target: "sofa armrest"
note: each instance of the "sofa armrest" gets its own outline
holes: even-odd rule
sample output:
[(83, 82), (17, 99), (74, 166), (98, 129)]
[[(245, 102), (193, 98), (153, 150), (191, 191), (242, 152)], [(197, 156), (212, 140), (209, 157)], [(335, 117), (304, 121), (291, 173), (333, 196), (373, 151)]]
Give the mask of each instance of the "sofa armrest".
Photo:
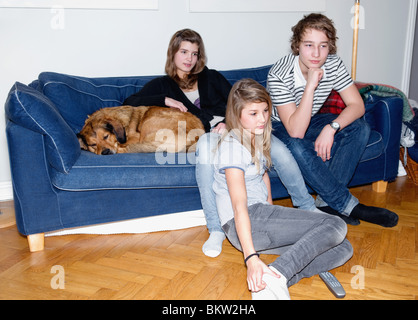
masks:
[(6, 135), (8, 143), (11, 171), (13, 184), (14, 202), (16, 220), (17, 228), (21, 234), (26, 235), (44, 232), (47, 230), (58, 230), (57, 226), (62, 225), (62, 220), (57, 193), (50, 180), (49, 172), (53, 169), (45, 157), (45, 136), (8, 120), (6, 126)]
[(379, 132), (381, 134), (383, 142), (385, 159), (385, 182), (394, 179), (398, 175), (399, 155), (400, 141), (402, 124), (403, 110), (403, 99), (397, 96), (387, 97), (382, 97), (374, 95), (370, 95), (365, 103), (366, 109), (365, 118), (372, 130)]
[(378, 131), (382, 136), (385, 148), (385, 152), (389, 148), (394, 147), (398, 149), (397, 153), (399, 152), (401, 129), (402, 125), (403, 103), (402, 98), (396, 96), (388, 97), (381, 97), (374, 95), (370, 95), (365, 104), (366, 109), (365, 118), (372, 130)]
[(80, 146), (76, 135), (64, 120), (51, 101), (41, 93), (33, 88), (20, 83), (16, 82), (10, 91), (5, 106), (5, 110), (7, 118), (14, 123), (28, 129), (43, 135), (45, 140), (45, 154), (48, 161), (55, 169), (63, 173), (68, 173), (71, 168), (81, 153)]

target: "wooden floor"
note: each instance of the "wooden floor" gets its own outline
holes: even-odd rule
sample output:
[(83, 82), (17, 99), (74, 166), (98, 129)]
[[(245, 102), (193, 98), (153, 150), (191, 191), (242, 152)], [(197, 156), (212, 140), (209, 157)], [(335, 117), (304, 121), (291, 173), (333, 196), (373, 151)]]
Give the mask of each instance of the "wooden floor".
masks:
[[(241, 254), (225, 240), (222, 254), (216, 259), (205, 257), (200, 249), (208, 236), (205, 226), (185, 230), (133, 235), (74, 235), (46, 238), (44, 252), (29, 253), (26, 239), (17, 232), (16, 225), (0, 229), (0, 299), (143, 299), (250, 300), (251, 295), (246, 286), (246, 270)], [(398, 226), (388, 229), (363, 222), (358, 226), (349, 226), (348, 237), (354, 248), (354, 256), (347, 264), (332, 271), (338, 278), (346, 290), (346, 300), (380, 299), (418, 299), (418, 188), (407, 176), (389, 184), (387, 193), (381, 194), (373, 192), (370, 185), (351, 189), (352, 193), (365, 204), (385, 207), (399, 213), (400, 219)], [(335, 299), (318, 276), (303, 280), (289, 289), (293, 300), (315, 299), (322, 300)], [(274, 260), (275, 256), (261, 255), (262, 259), (267, 263)], [(282, 200), (275, 203), (288, 206), (290, 200)], [(0, 207), (9, 207), (11, 202), (2, 202)]]

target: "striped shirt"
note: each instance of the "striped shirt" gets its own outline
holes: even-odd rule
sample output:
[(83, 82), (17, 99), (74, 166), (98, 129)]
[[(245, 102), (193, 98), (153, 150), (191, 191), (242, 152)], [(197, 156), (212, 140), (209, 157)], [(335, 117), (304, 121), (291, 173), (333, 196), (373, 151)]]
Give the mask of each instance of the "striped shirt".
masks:
[[(306, 85), (306, 81), (302, 74), (299, 63), (299, 57), (291, 54), (280, 59), (277, 63), (273, 65), (269, 72), (267, 82), (267, 87), (274, 107), (285, 105), (290, 103), (294, 103), (299, 107)], [(326, 101), (332, 90), (340, 92), (352, 85), (353, 81), (349, 75), (345, 66), (341, 59), (336, 55), (329, 55), (322, 68), (324, 71), (324, 75), (314, 93), (312, 116), (316, 114)], [(277, 109), (273, 107), (272, 119), (280, 121), (278, 114)]]

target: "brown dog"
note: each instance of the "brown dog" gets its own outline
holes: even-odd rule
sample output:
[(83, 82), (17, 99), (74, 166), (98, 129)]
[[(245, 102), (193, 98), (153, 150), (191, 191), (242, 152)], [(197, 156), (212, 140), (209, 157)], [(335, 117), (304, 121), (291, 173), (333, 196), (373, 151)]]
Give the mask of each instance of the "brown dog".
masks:
[(201, 121), (195, 116), (187, 112), (182, 112), (176, 109), (160, 107), (144, 107), (120, 106), (118, 107), (110, 107), (101, 109), (88, 116), (82, 129), (78, 135), (77, 133), (81, 148), (100, 155), (105, 155), (119, 153), (156, 152), (179, 152), (194, 151), (197, 140), (205, 132)]

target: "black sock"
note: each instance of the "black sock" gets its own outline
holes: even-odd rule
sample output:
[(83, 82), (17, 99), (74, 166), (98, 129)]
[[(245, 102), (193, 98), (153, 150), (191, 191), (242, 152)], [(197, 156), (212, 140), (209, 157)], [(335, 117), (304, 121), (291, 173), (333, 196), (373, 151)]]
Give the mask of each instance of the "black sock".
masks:
[(368, 222), (380, 225), (384, 227), (393, 227), (397, 225), (398, 221), (398, 215), (395, 213), (386, 209), (377, 207), (367, 206), (359, 203), (359, 204), (355, 206), (350, 215), (351, 217), (362, 220)]
[(319, 207), (318, 209), (329, 214), (337, 216), (344, 220), (347, 224), (352, 225), (359, 225), (360, 223), (360, 221), (356, 218), (349, 216), (344, 215), (340, 213), (336, 210), (328, 206), (324, 206), (326, 207)]

